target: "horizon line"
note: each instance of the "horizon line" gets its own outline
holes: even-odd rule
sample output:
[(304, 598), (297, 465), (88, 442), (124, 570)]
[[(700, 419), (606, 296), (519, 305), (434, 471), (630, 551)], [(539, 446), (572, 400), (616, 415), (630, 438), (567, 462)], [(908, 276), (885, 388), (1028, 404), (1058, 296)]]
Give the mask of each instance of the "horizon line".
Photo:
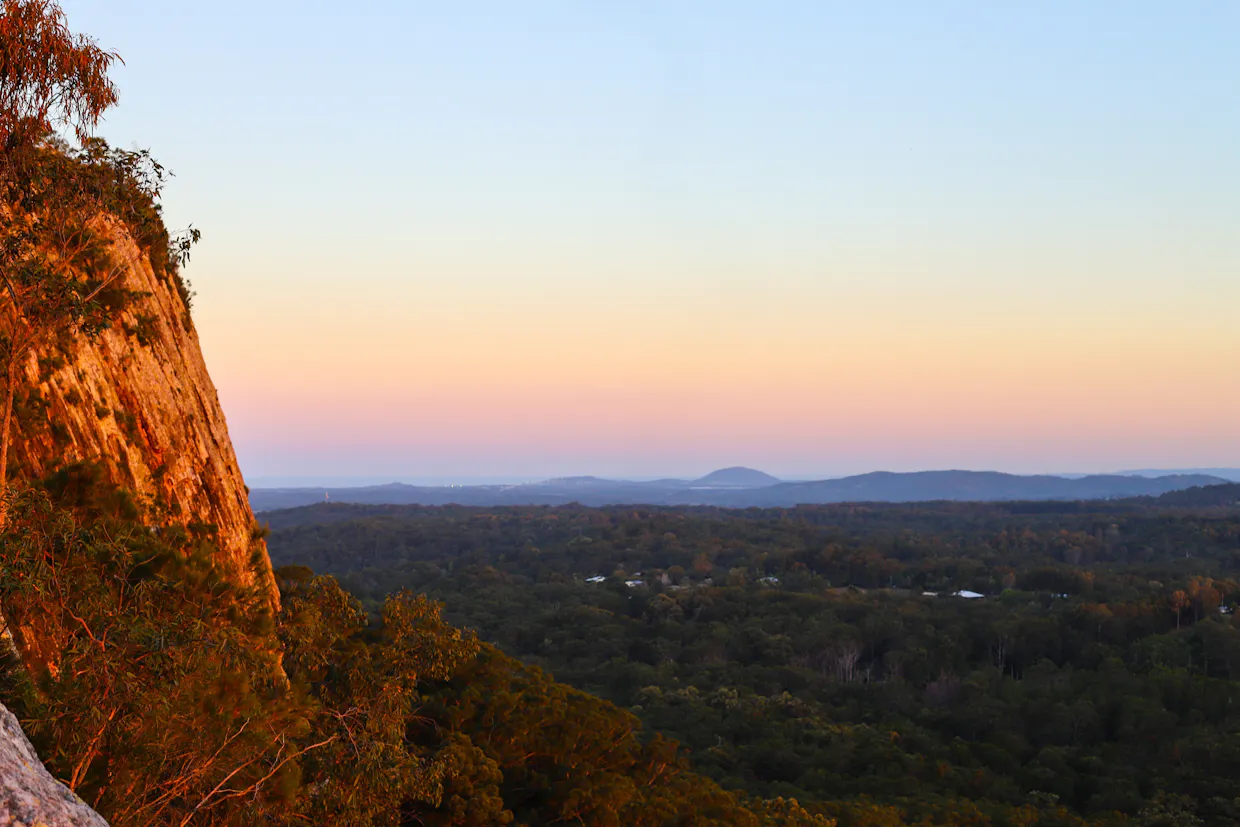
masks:
[(1117, 470), (1058, 472), (1017, 472), (988, 468), (929, 468), (912, 471), (889, 471), (880, 468), (862, 472), (819, 475), (796, 474), (783, 476), (747, 466), (727, 466), (701, 475), (608, 475), (592, 474), (510, 475), (430, 474), (265, 474), (245, 478), (251, 488), (324, 487), (368, 487), (386, 485), (407, 485), (419, 487), (453, 487), (533, 484), (561, 480), (587, 478), (617, 482), (648, 483), (662, 480), (695, 481), (722, 470), (741, 469), (763, 473), (779, 482), (815, 482), (841, 479), (878, 473), (907, 474), (940, 472), (995, 473), (1021, 477), (1047, 476), (1065, 478), (1077, 478), (1093, 476), (1157, 476), (1188, 474), (1215, 475), (1226, 473), (1240, 476), (1240, 467), (1224, 466), (1204, 466), (1173, 468), (1137, 468)]

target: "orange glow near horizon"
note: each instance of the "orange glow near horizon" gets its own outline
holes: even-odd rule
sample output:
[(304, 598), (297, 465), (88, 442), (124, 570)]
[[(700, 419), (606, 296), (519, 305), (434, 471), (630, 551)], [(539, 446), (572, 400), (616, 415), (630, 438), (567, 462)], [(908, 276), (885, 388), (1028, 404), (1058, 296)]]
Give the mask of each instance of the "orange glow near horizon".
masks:
[(442, 316), (427, 305), (413, 312), (368, 303), (375, 319), (352, 313), (309, 313), (305, 335), (264, 323), (243, 363), (212, 362), (233, 427), (266, 450), (296, 453), (306, 445), (335, 457), (386, 463), (399, 456), (412, 474), (424, 463), (440, 466), (455, 455), (471, 468), (536, 466), (540, 458), (590, 474), (592, 463), (662, 471), (692, 463), (723, 465), (743, 461), (786, 473), (823, 473), (883, 466), (979, 465), (1020, 470), (1094, 470), (1171, 462), (1220, 465), (1240, 461), (1233, 426), (1240, 417), (1240, 355), (1234, 330), (1203, 317), (1174, 335), (1149, 335), (1149, 315), (1038, 313), (1022, 317), (997, 313), (969, 318), (941, 305), (892, 304), (885, 314), (853, 299), (853, 315), (811, 300), (780, 315), (755, 302), (749, 308), (670, 302), (648, 308), (599, 296), (590, 311), (529, 301), (456, 303), (450, 296)]

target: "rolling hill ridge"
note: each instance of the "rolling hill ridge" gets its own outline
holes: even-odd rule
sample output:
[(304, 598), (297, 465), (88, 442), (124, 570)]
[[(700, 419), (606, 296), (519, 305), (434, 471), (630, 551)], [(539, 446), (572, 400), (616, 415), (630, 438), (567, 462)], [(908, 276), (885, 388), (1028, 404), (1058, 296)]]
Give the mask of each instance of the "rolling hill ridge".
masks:
[(613, 480), (590, 476), (570, 477), (518, 485), (416, 486), (397, 483), (364, 487), (288, 488), (255, 488), (249, 495), (254, 511), (267, 511), (329, 501), (366, 504), (477, 505), (556, 505), (572, 503), (595, 506), (622, 504), (669, 505), (713, 505), (725, 507), (788, 507), (796, 505), (848, 502), (915, 502), (941, 500), (978, 501), (1031, 500), (1090, 500), (1161, 495), (1169, 492), (1226, 483), (1224, 478), (1201, 474), (1175, 474), (1156, 477), (1116, 475), (1095, 475), (1073, 478), (1046, 475), (1026, 476), (1003, 473), (953, 470), (905, 473), (877, 472), (827, 480), (786, 482), (752, 469), (732, 467), (692, 480), (669, 479), (650, 481)]

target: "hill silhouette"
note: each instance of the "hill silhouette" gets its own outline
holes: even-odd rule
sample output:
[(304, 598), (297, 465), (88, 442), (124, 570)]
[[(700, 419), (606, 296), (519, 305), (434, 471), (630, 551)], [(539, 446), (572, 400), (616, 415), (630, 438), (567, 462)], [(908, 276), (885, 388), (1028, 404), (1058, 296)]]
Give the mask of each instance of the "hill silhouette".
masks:
[(734, 466), (714, 471), (692, 482), (695, 486), (756, 488), (779, 484), (781, 480), (761, 471), (741, 466)]
[(1169, 475), (1161, 477), (1098, 475), (1072, 479), (1054, 476), (1023, 476), (1003, 473), (951, 470), (908, 473), (878, 472), (836, 479), (805, 482), (752, 483), (775, 478), (751, 469), (729, 467), (695, 480), (626, 481), (583, 476), (527, 484), (440, 487), (397, 484), (351, 488), (306, 488), (252, 489), (251, 502), (257, 512), (296, 507), (324, 501), (365, 504), (475, 505), (483, 506), (581, 504), (595, 506), (618, 504), (674, 505), (708, 505), (739, 508), (758, 506), (773, 507), (846, 502), (882, 502), (1050, 500), (1092, 500), (1157, 496), (1190, 488), (1223, 484), (1226, 480), (1206, 475)]

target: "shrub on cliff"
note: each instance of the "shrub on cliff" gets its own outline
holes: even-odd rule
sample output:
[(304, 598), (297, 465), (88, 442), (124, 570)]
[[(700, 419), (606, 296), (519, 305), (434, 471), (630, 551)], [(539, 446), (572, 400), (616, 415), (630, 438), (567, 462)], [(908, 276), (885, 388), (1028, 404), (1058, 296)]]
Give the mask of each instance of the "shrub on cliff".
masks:
[(25, 491), (15, 499), (0, 551), (0, 594), (25, 669), (14, 672), (13, 698), (29, 733), (52, 772), (117, 824), (178, 823), (190, 813), (201, 823), (233, 823), (259, 813), (285, 810), (298, 785), (294, 760), (309, 729), (306, 704), (283, 688), (276, 669), (272, 619), (261, 596), (229, 585), (215, 569), (203, 544), (169, 536), (116, 516), (90, 521), (39, 491)]

